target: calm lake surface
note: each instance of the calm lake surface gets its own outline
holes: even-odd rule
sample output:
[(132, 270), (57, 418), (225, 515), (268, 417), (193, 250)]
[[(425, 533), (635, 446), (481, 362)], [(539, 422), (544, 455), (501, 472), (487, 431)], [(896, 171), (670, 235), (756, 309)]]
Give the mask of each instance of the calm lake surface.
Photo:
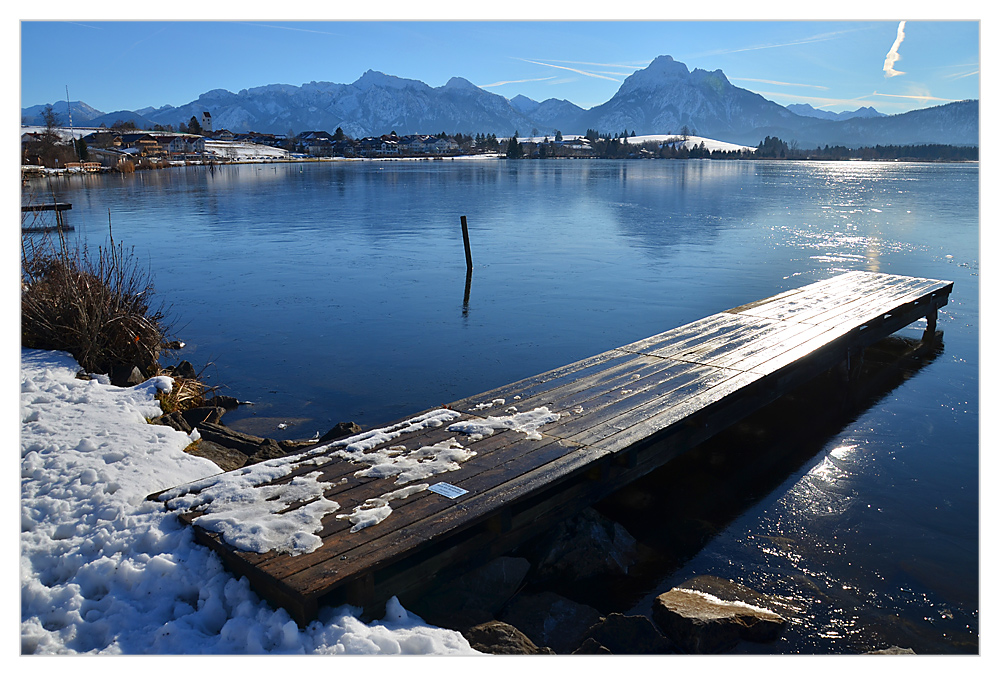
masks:
[[(608, 507), (651, 553), (641, 575), (609, 599), (593, 599), (602, 612), (648, 613), (654, 596), (695, 575), (721, 576), (782, 597), (791, 611), (790, 625), (778, 643), (742, 651), (796, 653), (860, 652), (895, 645), (933, 653), (979, 652), (979, 167), (965, 164), (663, 161), (551, 161), (460, 160), (428, 162), (344, 162), (192, 168), (52, 180), (42, 191), (74, 205), (69, 220), (91, 249), (107, 242), (109, 215), (115, 237), (151, 264), (158, 297), (172, 306), (176, 337), (188, 344), (177, 356), (189, 360), (225, 392), (255, 403), (225, 418), (234, 428), (274, 438), (306, 438), (349, 419), (369, 428), (571, 362), (741, 304), (854, 269), (954, 280), (951, 303), (939, 313), (944, 345), (852, 411), (767, 445), (789, 449), (770, 473), (734, 501), (731, 481), (711, 484), (738, 460), (718, 461), (719, 454), (754, 450), (750, 437), (726, 436), (694, 471), (710, 478), (677, 509), (703, 529), (694, 544), (651, 525), (671, 518), (652, 503), (630, 510), (623, 499)], [(468, 296), (459, 216), (467, 215), (475, 268)], [(797, 415), (779, 408), (767, 432)], [(923, 322), (899, 334), (919, 339)]]

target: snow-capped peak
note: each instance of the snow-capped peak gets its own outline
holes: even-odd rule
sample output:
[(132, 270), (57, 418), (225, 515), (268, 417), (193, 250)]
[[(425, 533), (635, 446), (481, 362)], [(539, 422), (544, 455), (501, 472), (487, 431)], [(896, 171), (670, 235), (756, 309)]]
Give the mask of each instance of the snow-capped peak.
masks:
[(357, 80), (353, 84), (353, 86), (361, 89), (366, 90), (372, 87), (383, 87), (401, 89), (418, 84), (424, 84), (414, 80), (410, 80), (386, 74), (382, 72), (369, 69)]
[(466, 79), (461, 77), (453, 77), (443, 86), (446, 88), (454, 89), (458, 88), (465, 89), (478, 89), (478, 87)]

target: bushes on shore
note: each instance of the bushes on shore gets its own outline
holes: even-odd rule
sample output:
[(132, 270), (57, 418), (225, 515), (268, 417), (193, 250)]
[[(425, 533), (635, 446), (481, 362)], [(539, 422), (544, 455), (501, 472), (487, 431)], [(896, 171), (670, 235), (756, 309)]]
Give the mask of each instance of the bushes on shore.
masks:
[(24, 347), (69, 351), (86, 372), (110, 374), (117, 369), (137, 367), (145, 374), (155, 373), (159, 354), (168, 330), (163, 308), (152, 306), (153, 283), (149, 270), (139, 265), (133, 252), (111, 238), (110, 245), (100, 247), (93, 257), (87, 250), (69, 246), (63, 231), (40, 239), (22, 237), (21, 341)]

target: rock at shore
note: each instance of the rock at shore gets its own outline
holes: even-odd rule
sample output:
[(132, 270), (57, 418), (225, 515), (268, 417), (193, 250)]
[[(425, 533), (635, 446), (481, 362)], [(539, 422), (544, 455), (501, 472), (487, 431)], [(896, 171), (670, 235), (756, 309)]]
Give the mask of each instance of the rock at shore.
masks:
[(547, 581), (576, 582), (602, 575), (624, 576), (636, 562), (638, 557), (636, 540), (619, 524), (606, 518), (593, 508), (587, 508), (577, 515), (558, 524), (548, 533), (536, 539), (523, 548), (525, 555), (536, 563), (532, 581), (543, 583)]
[(192, 408), (179, 413), (181, 417), (192, 429), (206, 423), (219, 424), (226, 410), (220, 407), (206, 406), (202, 407)]
[(577, 649), (573, 651), (572, 655), (610, 655), (614, 654), (611, 650), (594, 639), (588, 637)]
[(731, 582), (723, 591), (729, 598), (725, 599), (707, 592), (690, 588), (687, 583), (657, 597), (652, 608), (653, 621), (684, 652), (710, 654), (727, 652), (736, 646), (740, 641), (765, 642), (776, 640), (786, 625), (786, 619), (769, 609), (741, 601), (740, 597), (760, 597), (758, 593)]
[(205, 401), (205, 405), (208, 406), (220, 407), (229, 410), (234, 410), (238, 408), (241, 403), (234, 397), (226, 395), (215, 395)]
[(250, 457), (254, 456), (265, 442), (264, 438), (242, 433), (218, 423), (204, 423), (197, 427), (202, 438), (217, 444), (240, 451)]
[(473, 649), (484, 653), (504, 655), (522, 655), (555, 654), (550, 648), (537, 646), (523, 633), (514, 626), (494, 620), (472, 627), (463, 633)]
[(189, 361), (183, 360), (175, 366), (169, 366), (165, 369), (168, 375), (180, 378), (191, 379), (196, 379), (198, 376), (197, 372), (194, 367)]
[(537, 594), (519, 595), (513, 599), (499, 619), (517, 627), (537, 645), (550, 647), (558, 654), (570, 654), (582, 644), (585, 632), (602, 619), (600, 613), (592, 607), (577, 603), (552, 592), (544, 592)]
[(362, 430), (360, 426), (353, 422), (340, 422), (319, 438), (319, 443), (325, 443), (343, 438), (352, 435), (360, 433)]
[(494, 619), (496, 615), (514, 595), (520, 587), (531, 565), (525, 558), (499, 557), (452, 580), (430, 593), (413, 600), (413, 608), (421, 617), (433, 624), (462, 631), (469, 627), (482, 624)]
[(191, 455), (205, 458), (212, 461), (224, 472), (241, 468), (247, 464), (248, 457), (239, 451), (216, 444), (203, 439), (187, 447), (185, 451)]
[(677, 650), (673, 643), (662, 634), (647, 617), (640, 615), (627, 616), (619, 613), (610, 613), (607, 617), (590, 628), (584, 635), (584, 645), (573, 654), (580, 654), (588, 642), (594, 642), (609, 652), (616, 655), (663, 654), (677, 653)]
[(111, 369), (110, 378), (111, 384), (120, 387), (129, 387), (140, 384), (147, 379), (143, 372), (138, 366), (128, 365), (119, 365)]

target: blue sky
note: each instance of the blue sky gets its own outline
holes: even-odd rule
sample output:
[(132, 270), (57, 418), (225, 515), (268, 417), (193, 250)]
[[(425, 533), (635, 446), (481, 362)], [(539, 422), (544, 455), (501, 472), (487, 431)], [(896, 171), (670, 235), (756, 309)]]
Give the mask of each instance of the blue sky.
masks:
[[(532, 21), (532, 11), (523, 9), (513, 14), (519, 21), (300, 21), (260, 19), (233, 21), (104, 21), (82, 18), (56, 22), (23, 20), (19, 23), (21, 107), (65, 100), (67, 85), (71, 100), (81, 100), (103, 112), (185, 104), (215, 87), (233, 91), (275, 83), (298, 85), (311, 81), (352, 82), (371, 69), (441, 87), (451, 76), (461, 76), (483, 88), (510, 98), (520, 93), (539, 101), (549, 98), (567, 99), (587, 109), (610, 99), (627, 76), (660, 55), (670, 55), (693, 69), (722, 70), (734, 85), (751, 90), (781, 104), (804, 103), (835, 112), (869, 105), (891, 114), (980, 96), (980, 25), (975, 21), (934, 21), (897, 18), (881, 21)], [(110, 50), (96, 59), (93, 46)], [(87, 9), (75, 9), (76, 16), (87, 16)]]

